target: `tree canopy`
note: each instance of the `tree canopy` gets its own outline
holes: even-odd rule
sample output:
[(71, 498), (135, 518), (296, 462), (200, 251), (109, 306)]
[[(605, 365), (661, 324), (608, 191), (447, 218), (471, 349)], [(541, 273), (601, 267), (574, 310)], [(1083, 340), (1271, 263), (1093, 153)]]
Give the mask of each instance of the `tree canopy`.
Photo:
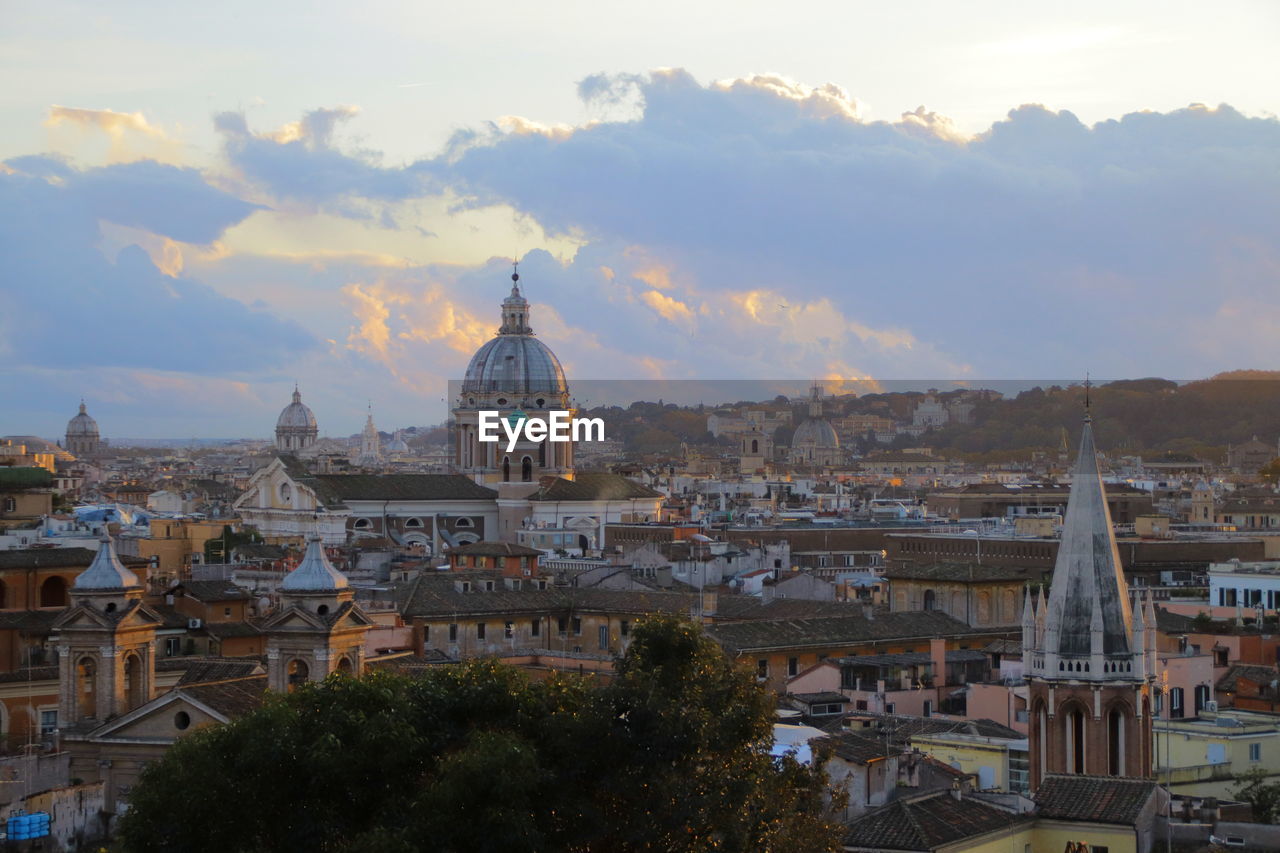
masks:
[(694, 625), (665, 616), (640, 622), (611, 682), (601, 686), (579, 676), (554, 674), (537, 682), (516, 669), (486, 659), (439, 667), (417, 677), (375, 672), (359, 679), (337, 676), (286, 695), (270, 695), (261, 709), (237, 720), (184, 737), (143, 772), (120, 824), (121, 842), (128, 851), (263, 851), (304, 849), (329, 851), (646, 850), (838, 851), (841, 829), (832, 819), (820, 760), (812, 767), (770, 757), (773, 716), (770, 696)]

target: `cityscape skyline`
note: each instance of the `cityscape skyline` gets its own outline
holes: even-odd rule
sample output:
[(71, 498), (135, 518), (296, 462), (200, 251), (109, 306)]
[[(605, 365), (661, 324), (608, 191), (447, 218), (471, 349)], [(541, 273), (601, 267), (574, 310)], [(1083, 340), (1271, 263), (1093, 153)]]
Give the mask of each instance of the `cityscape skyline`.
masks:
[[(969, 18), (938, 5), (914, 35), (892, 16), (831, 12), (864, 50), (815, 32), (809, 52), (781, 51), (760, 9), (691, 13), (682, 35), (628, 12), (636, 45), (621, 51), (618, 19), (585, 14), (572, 25), (516, 13), (483, 23), (464, 10), (431, 22), (401, 6), (359, 23), (334, 10), (306, 22), (302, 44), (270, 42), (291, 12), (274, 10), (262, 35), (235, 44), (244, 69), (226, 67), (231, 11), (210, 13), (200, 34), (132, 6), (65, 22), (68, 32), (47, 45), (48, 11), (22, 9), (9, 35), (9, 68), (31, 84), (3, 101), (0, 243), (9, 258), (3, 293), (21, 307), (0, 324), (7, 363), (0, 370), (0, 393), (22, 395), (24, 410), (0, 414), (0, 432), (56, 434), (82, 395), (125, 436), (259, 435), (296, 380), (320, 409), (347, 413), (355, 431), (370, 398), (388, 423), (428, 423), (472, 350), (492, 332), (510, 260), (520, 258), (536, 326), (576, 379), (958, 376), (1016, 378), (1030, 373), (1199, 376), (1275, 363), (1275, 241), (1280, 102), (1265, 87), (1274, 9), (1245, 2), (1207, 22), (1190, 7), (1135, 6), (1097, 21), (1033, 11)], [(191, 55), (171, 81), (147, 78), (142, 64), (170, 60), (180, 46)], [(116, 55), (100, 76), (50, 72), (50, 57), (77, 67)], [(379, 38), (444, 47), (427, 55), (373, 49)], [(485, 32), (493, 51), (451, 48), (449, 38)], [(346, 40), (352, 51), (327, 64), (322, 49)], [(292, 74), (265, 74), (271, 61), (291, 62)], [(698, 39), (719, 23), (728, 44)]]

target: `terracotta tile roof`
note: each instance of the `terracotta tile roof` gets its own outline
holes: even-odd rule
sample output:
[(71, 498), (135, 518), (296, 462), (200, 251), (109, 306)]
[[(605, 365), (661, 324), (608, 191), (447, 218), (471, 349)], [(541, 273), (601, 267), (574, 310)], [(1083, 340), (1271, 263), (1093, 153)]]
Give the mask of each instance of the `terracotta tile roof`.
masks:
[(950, 844), (1032, 820), (1028, 815), (1018, 815), (974, 798), (957, 799), (948, 791), (907, 799), (900, 799), (869, 813), (850, 824), (845, 840), (845, 850), (868, 850), (930, 851), (943, 844)]
[(240, 601), (252, 598), (252, 592), (237, 586), (229, 580), (185, 580), (171, 587), (167, 592), (175, 594), (181, 593), (198, 601), (206, 603), (228, 601)]
[(886, 759), (891, 752), (884, 741), (877, 738), (867, 737), (851, 732), (842, 732), (815, 740), (810, 744), (814, 748), (829, 748), (835, 756), (850, 762), (863, 765)]
[(486, 540), (452, 547), (447, 553), (451, 556), (487, 556), (502, 557), (511, 556), (542, 557), (544, 552), (536, 549), (511, 543)]
[(1037, 812), (1040, 817), (1066, 820), (1125, 825), (1133, 825), (1156, 790), (1156, 783), (1152, 780), (1081, 775), (1047, 774), (1036, 793)]
[(457, 474), (338, 474), (334, 475), (311, 475), (312, 479), (340, 501), (401, 500), (494, 500), (498, 496), (495, 491), (476, 483), (468, 477)]
[(842, 616), (731, 622), (714, 624), (709, 632), (720, 644), (732, 653), (788, 648), (835, 646), (878, 640), (944, 637), (986, 633), (991, 629), (975, 629), (939, 611), (881, 612), (869, 620), (860, 608), (849, 608), (852, 612)]
[(221, 681), (187, 685), (175, 689), (231, 719), (247, 714), (262, 706), (267, 687), (267, 677), (264, 675)]
[[(76, 547), (0, 550), (0, 569), (63, 568), (87, 568), (93, 561), (96, 555), (96, 549)], [(146, 565), (148, 561), (129, 557), (120, 557), (126, 566)]]
[(1269, 685), (1274, 680), (1280, 679), (1280, 672), (1276, 667), (1244, 664), (1235, 664), (1230, 666), (1216, 684), (1216, 690), (1227, 692), (1236, 692), (1238, 683), (1242, 678), (1256, 685)]
[[(418, 576), (399, 597), (401, 615), (408, 617), (423, 617), (492, 615), (555, 611), (601, 611), (643, 614), (660, 612), (687, 613), (697, 597), (684, 593), (641, 590), (614, 590), (591, 587), (537, 589), (526, 585), (517, 590), (507, 588), (500, 574), (438, 572)], [(456, 584), (459, 580), (471, 582), (471, 591), (459, 591)], [(486, 590), (483, 586), (484, 581), (493, 581), (494, 589)]]
[(184, 686), (233, 679), (244, 678), (262, 673), (262, 665), (258, 660), (250, 659), (197, 659), (186, 670), (178, 681), (178, 686)]
[(0, 630), (18, 630), (30, 633), (49, 633), (53, 622), (61, 613), (55, 610), (24, 610), (22, 611), (0, 611)]
[(945, 581), (963, 583), (967, 582), (976, 583), (1011, 582), (1030, 580), (1040, 580), (1044, 575), (1044, 570), (1036, 568), (997, 566), (963, 562), (939, 562), (941, 563), (920, 564), (910, 563), (898, 566), (891, 566), (885, 569), (883, 576), (888, 579)]
[(7, 672), (0, 672), (0, 683), (52, 681), (57, 682), (59, 675), (59, 668), (57, 664), (41, 666), (29, 667), (23, 667)]
[(617, 474), (605, 473), (580, 473), (572, 480), (557, 478), (531, 495), (529, 499), (535, 501), (583, 501), (640, 499), (665, 497), (662, 493)]

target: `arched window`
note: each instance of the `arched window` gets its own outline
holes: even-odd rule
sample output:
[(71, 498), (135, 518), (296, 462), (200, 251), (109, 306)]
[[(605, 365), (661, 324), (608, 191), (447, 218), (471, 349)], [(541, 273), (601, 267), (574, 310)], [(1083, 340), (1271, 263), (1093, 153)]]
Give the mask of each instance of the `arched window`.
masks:
[(414, 517), (408, 519), (404, 522), (404, 526), (406, 529), (415, 528), (421, 528), (425, 525), (420, 518)]
[(80, 719), (97, 719), (96, 684), (96, 663), (92, 658), (86, 657), (81, 659), (77, 666), (77, 703)]
[(125, 695), (126, 711), (140, 706), (145, 702), (142, 667), (141, 661), (137, 655), (130, 654), (124, 661)]
[(532, 478), (532, 461), (530, 456), (524, 456), (521, 463), (521, 478), (523, 482), (531, 482)]
[(458, 517), (454, 522), (455, 528), (470, 528), (474, 526), (472, 520), (468, 517)]
[(1065, 765), (1064, 770), (1069, 773), (1085, 774), (1085, 720), (1083, 712), (1078, 707), (1073, 707), (1063, 715), (1065, 750)]
[(372, 526), (371, 521), (367, 518), (357, 518), (353, 524), (353, 528), (357, 530), (364, 530), (368, 529)]
[(751, 454), (756, 456), (759, 452), (759, 447), (757, 439), (752, 439), (751, 444)]
[(502, 478), (503, 482), (510, 482), (510, 470), (511, 466), (509, 457), (504, 456), (502, 464)]
[(937, 606), (936, 595), (933, 589), (925, 590), (924, 597), (924, 610), (929, 611), (936, 610)]
[(1115, 707), (1108, 715), (1108, 771), (1111, 776), (1125, 776), (1125, 716), (1123, 710)]
[(294, 659), (289, 662), (287, 669), (287, 691), (292, 692), (307, 681), (309, 676), (309, 668), (305, 661)]
[(46, 579), (42, 584), (40, 590), (40, 607), (64, 607), (68, 604), (66, 580), (59, 576), (53, 576)]
[(339, 659), (337, 672), (346, 675), (352, 675), (354, 671), (353, 663), (349, 657), (345, 656)]

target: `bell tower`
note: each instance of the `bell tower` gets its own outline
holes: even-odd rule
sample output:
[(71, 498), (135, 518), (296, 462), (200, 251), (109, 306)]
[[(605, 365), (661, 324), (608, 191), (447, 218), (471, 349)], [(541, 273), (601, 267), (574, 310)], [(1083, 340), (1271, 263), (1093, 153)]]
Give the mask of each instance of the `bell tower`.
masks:
[(302, 561), (281, 581), (281, 606), (267, 619), (263, 629), (267, 639), (267, 672), (269, 689), (287, 692), (308, 681), (320, 681), (336, 671), (359, 676), (364, 668), (366, 635), (373, 623), (353, 601), (354, 595), (347, 578), (331, 564), (319, 536), (311, 536)]
[(143, 589), (138, 579), (117, 557), (109, 534), (104, 532), (95, 559), (70, 588), (71, 605), (57, 617), (52, 626), (59, 652), (59, 721), (62, 729), (87, 731), (150, 700), (154, 694), (154, 646), (156, 629), (162, 621), (142, 603)]
[(1122, 570), (1097, 459), (1090, 417), (1086, 414), (1048, 600), (1040, 589), (1034, 605), (1029, 591), (1024, 601), (1022, 625), (1024, 659), (1029, 686), (1031, 715), (1029, 733), (1031, 787), (1034, 792), (1047, 772), (1148, 778), (1152, 773), (1152, 688), (1156, 664), (1156, 631), (1154, 607), (1149, 597), (1131, 597)]

